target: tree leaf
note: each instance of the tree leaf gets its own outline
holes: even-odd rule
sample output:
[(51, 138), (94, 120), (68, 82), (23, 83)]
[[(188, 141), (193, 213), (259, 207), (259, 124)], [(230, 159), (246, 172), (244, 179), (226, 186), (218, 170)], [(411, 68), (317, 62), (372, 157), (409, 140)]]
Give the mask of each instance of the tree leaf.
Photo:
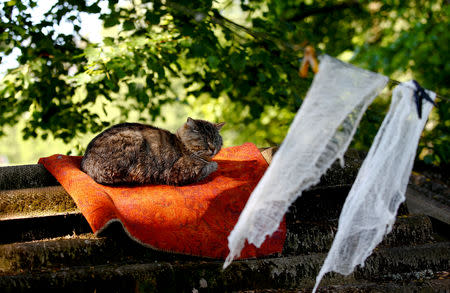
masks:
[(220, 62), (219, 58), (218, 58), (215, 56), (208, 56), (207, 60), (208, 64), (211, 69), (217, 69), (218, 66)]

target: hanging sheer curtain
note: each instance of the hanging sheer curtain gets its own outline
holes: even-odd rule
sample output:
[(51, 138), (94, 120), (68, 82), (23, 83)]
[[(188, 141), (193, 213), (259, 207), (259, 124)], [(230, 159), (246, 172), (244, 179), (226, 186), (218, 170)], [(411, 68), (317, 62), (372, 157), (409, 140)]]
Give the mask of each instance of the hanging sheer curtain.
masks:
[[(415, 85), (410, 81), (399, 85), (394, 89), (390, 109), (379, 130), (346, 200), (339, 219), (338, 230), (331, 248), (320, 272), (317, 277), (314, 292), (325, 273), (332, 271), (347, 275), (353, 271), (356, 265), (364, 265), (365, 260), (382, 240), (385, 235), (390, 232), (395, 221), (398, 207), (405, 199), (405, 193), (412, 168), (420, 136), (432, 107), (432, 103), (424, 102), (422, 119), (418, 118), (414, 97)], [(435, 100), (435, 93), (426, 90), (431, 99)]]
[(224, 268), (228, 266), (234, 258), (238, 257), (246, 241), (259, 247), (264, 241), (266, 237), (276, 231), (287, 209), (304, 190), (318, 183), (320, 178), (336, 159), (343, 160), (343, 156), (354, 134), (363, 114), (374, 98), (385, 86), (388, 81), (387, 77), (352, 66), (325, 55), (321, 60), (318, 73), (315, 77), (306, 97), (291, 126), (287, 135), (263, 177), (251, 195), (236, 225), (228, 238), (228, 244), (230, 252), (224, 264)]

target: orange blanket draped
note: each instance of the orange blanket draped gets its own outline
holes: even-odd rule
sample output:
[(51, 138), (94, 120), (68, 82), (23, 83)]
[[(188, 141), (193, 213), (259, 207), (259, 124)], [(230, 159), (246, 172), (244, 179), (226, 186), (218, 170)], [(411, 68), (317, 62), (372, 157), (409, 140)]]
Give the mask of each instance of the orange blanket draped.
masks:
[[(198, 256), (224, 259), (228, 254), (227, 237), (234, 226), (252, 191), (264, 173), (268, 165), (254, 144), (248, 143), (240, 146), (224, 148), (213, 158), (219, 165), (218, 170), (200, 182), (186, 186), (179, 187), (163, 185), (129, 186), (120, 186), (116, 187), (100, 185), (80, 170), (81, 157), (59, 155), (55, 155), (39, 160), (72, 197), (95, 233), (101, 232), (111, 221), (119, 220), (129, 235), (139, 242), (158, 250), (180, 253)], [(241, 259), (281, 253), (286, 235), (286, 226), (284, 220), (278, 230), (258, 248), (247, 243), (241, 254)]]

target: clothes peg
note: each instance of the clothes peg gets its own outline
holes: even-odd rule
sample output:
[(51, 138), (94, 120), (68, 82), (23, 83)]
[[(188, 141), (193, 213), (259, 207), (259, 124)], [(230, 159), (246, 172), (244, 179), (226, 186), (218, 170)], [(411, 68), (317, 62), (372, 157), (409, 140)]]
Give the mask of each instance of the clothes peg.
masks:
[(303, 78), (307, 77), (309, 65), (311, 65), (311, 68), (314, 73), (318, 73), (318, 62), (316, 56), (315, 49), (311, 46), (307, 46), (305, 47), (304, 56), (301, 65), (299, 69), (299, 76)]
[(413, 80), (412, 81), (416, 87), (414, 94), (417, 110), (418, 115), (419, 119), (421, 119), (422, 113), (422, 104), (423, 100), (425, 100), (431, 103), (436, 107), (437, 107), (437, 105), (429, 96), (425, 91), (420, 85), (417, 81)]

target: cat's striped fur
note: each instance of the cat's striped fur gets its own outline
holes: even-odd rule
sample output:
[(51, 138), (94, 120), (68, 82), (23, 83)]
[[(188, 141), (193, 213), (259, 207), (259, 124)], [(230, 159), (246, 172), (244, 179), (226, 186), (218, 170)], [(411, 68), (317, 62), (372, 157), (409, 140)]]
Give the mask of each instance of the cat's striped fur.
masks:
[(176, 134), (153, 126), (135, 123), (126, 123), (115, 125), (96, 136), (89, 144), (82, 160), (81, 168), (98, 183), (111, 185), (128, 184), (153, 184), (184, 185), (201, 180), (218, 169), (217, 163), (210, 161), (213, 156), (218, 153), (222, 146), (222, 140), (219, 131), (225, 123), (211, 123), (207, 121), (188, 118), (186, 123), (177, 130)]

